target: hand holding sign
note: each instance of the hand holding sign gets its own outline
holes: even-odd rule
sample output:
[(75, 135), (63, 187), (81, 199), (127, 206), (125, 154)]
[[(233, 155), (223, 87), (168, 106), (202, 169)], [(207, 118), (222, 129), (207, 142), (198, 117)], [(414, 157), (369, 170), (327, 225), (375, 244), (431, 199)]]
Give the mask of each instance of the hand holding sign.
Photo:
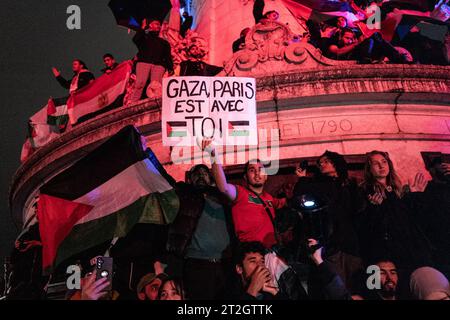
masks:
[(213, 157), (215, 157), (215, 148), (213, 145), (213, 140), (211, 139), (203, 139), (197, 138), (197, 144), (199, 148), (203, 151), (205, 151)]

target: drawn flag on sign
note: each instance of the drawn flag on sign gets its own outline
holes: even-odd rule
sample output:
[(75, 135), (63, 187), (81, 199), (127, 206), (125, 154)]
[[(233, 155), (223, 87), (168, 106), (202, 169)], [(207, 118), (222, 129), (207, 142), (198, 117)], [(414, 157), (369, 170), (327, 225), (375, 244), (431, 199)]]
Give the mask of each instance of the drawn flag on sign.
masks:
[(168, 120), (166, 129), (167, 131), (167, 136), (170, 137), (185, 137), (187, 136), (187, 132), (186, 128), (187, 126), (187, 122), (185, 121), (169, 121)]
[(240, 137), (244, 136), (248, 136), (250, 135), (249, 126), (250, 125), (249, 121), (229, 121), (228, 124), (228, 129), (229, 136)]

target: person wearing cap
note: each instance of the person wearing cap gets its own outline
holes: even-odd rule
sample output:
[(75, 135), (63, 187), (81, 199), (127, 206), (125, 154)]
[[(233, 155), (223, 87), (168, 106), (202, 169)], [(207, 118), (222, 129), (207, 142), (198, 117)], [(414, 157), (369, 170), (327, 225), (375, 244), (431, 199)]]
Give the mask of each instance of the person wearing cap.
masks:
[[(230, 248), (231, 244), (230, 235), (232, 229), (230, 220), (229, 207), (226, 200), (218, 190), (213, 177), (208, 167), (202, 164), (192, 167), (189, 172), (187, 182), (193, 187), (195, 191), (201, 194), (203, 198), (202, 210), (190, 242), (186, 249), (185, 258), (184, 276), (187, 294), (190, 299), (214, 299), (223, 293), (224, 286), (227, 278), (227, 274), (226, 270), (228, 263), (231, 259), (231, 252)], [(198, 280), (203, 278), (203, 282)]]
[(450, 300), (450, 285), (448, 279), (439, 271), (433, 268), (429, 267), (422, 267), (417, 269), (411, 274), (410, 281), (410, 289), (412, 294), (415, 299), (422, 300)]
[(182, 274), (175, 274), (183, 278), (186, 289), (186, 295), (189, 300), (212, 300), (218, 298), (222, 295), (228, 276), (228, 268), (231, 263), (231, 246), (234, 241), (230, 210), (228, 205), (228, 201), (217, 189), (213, 178), (207, 166), (202, 164), (192, 167), (186, 175), (186, 183), (182, 182), (177, 183), (176, 189), (180, 199), (181, 208), (177, 217), (169, 231), (168, 251), (182, 258)]
[(137, 296), (139, 300), (150, 300), (152, 301), (157, 300), (158, 293), (161, 285), (168, 277), (168, 275), (164, 273), (157, 274), (153, 273), (148, 273), (141, 278), (137, 286)]

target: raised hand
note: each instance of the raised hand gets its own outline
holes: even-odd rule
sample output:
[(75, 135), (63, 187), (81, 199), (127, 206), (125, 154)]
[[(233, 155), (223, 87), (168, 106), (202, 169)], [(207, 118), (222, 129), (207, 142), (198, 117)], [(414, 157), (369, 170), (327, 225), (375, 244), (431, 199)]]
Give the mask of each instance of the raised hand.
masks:
[(446, 176), (450, 176), (450, 163), (442, 163), (441, 166), (443, 173)]
[(211, 139), (203, 139), (197, 138), (197, 141), (196, 141), (199, 148), (203, 151), (205, 151), (212, 155), (210, 156), (215, 156), (215, 149), (213, 145), (213, 140)]
[(422, 192), (424, 191), (426, 187), (428, 182), (425, 178), (423, 174), (423, 173), (417, 173), (414, 180), (414, 182), (410, 188), (412, 192)]
[(306, 169), (303, 169), (299, 167), (297, 167), (295, 171), (296, 176), (299, 177), (305, 177), (306, 175)]
[(141, 25), (141, 28), (145, 30), (148, 26), (147, 21), (147, 20), (148, 19), (144, 18)]
[[(322, 255), (323, 247), (318, 247), (310, 256), (310, 257), (317, 266), (321, 264), (323, 262)], [(311, 248), (318, 245), (318, 241), (314, 239), (308, 239), (308, 247)]]
[(379, 205), (383, 203), (384, 198), (382, 194), (378, 192), (368, 196), (368, 200), (373, 204), (375, 205)]
[(57, 77), (60, 76), (60, 71), (54, 67), (52, 67), (52, 72), (56, 78)]

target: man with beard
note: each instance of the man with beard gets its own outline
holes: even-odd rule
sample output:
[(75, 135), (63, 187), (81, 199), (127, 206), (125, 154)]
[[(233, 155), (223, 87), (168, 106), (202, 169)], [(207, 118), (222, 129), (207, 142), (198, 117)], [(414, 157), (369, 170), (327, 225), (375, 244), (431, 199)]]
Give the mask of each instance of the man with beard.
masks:
[(380, 288), (370, 290), (366, 287), (363, 291), (362, 296), (358, 295), (352, 296), (356, 300), (402, 300), (399, 296), (399, 291), (398, 286), (399, 278), (397, 268), (394, 262), (389, 259), (380, 259), (375, 265), (379, 267), (380, 271)]
[(164, 273), (158, 273), (160, 274), (152, 273), (148, 273), (141, 278), (137, 286), (137, 296), (139, 300), (148, 300), (153, 301), (157, 300), (157, 296), (161, 285), (168, 277), (168, 275)]
[(182, 61), (180, 64), (180, 76), (214, 76), (221, 72), (224, 68), (213, 65), (208, 64), (203, 61), (207, 53), (200, 49), (198, 45), (192, 44), (188, 49), (188, 54), (189, 60)]
[(196, 165), (188, 172), (187, 182), (193, 188), (192, 192), (202, 195), (203, 201), (199, 201), (198, 206), (200, 206), (201, 212), (188, 244), (185, 250), (183, 276), (188, 298), (192, 300), (209, 300), (214, 299), (223, 294), (223, 290), (227, 277), (226, 270), (231, 256), (229, 227), (231, 221), (227, 221), (230, 216), (227, 201), (214, 185), (214, 180), (207, 166), (203, 165)]
[(277, 243), (274, 226), (275, 210), (284, 207), (286, 203), (286, 198), (278, 199), (273, 197), (263, 190), (267, 179), (264, 166), (259, 159), (249, 161), (245, 164), (243, 175), (246, 186), (228, 184), (222, 166), (218, 163), (213, 147), (208, 148), (212, 158), (212, 171), (219, 190), (227, 196), (233, 202), (232, 211), (232, 216), (236, 234), (240, 242), (256, 241), (261, 242), (265, 248), (269, 249)]
[(391, 261), (381, 261), (376, 264), (380, 269), (380, 277), (381, 289), (377, 291), (378, 296), (383, 300), (398, 300), (397, 293), (398, 275), (397, 270), (395, 264)]
[(74, 59), (72, 63), (72, 69), (74, 74), (71, 80), (66, 80), (61, 74), (59, 70), (54, 67), (53, 66), (52, 71), (56, 79), (60, 84), (63, 88), (69, 89), (70, 94), (86, 86), (90, 83), (95, 79), (94, 75), (89, 71), (86, 65), (82, 60), (78, 59)]

